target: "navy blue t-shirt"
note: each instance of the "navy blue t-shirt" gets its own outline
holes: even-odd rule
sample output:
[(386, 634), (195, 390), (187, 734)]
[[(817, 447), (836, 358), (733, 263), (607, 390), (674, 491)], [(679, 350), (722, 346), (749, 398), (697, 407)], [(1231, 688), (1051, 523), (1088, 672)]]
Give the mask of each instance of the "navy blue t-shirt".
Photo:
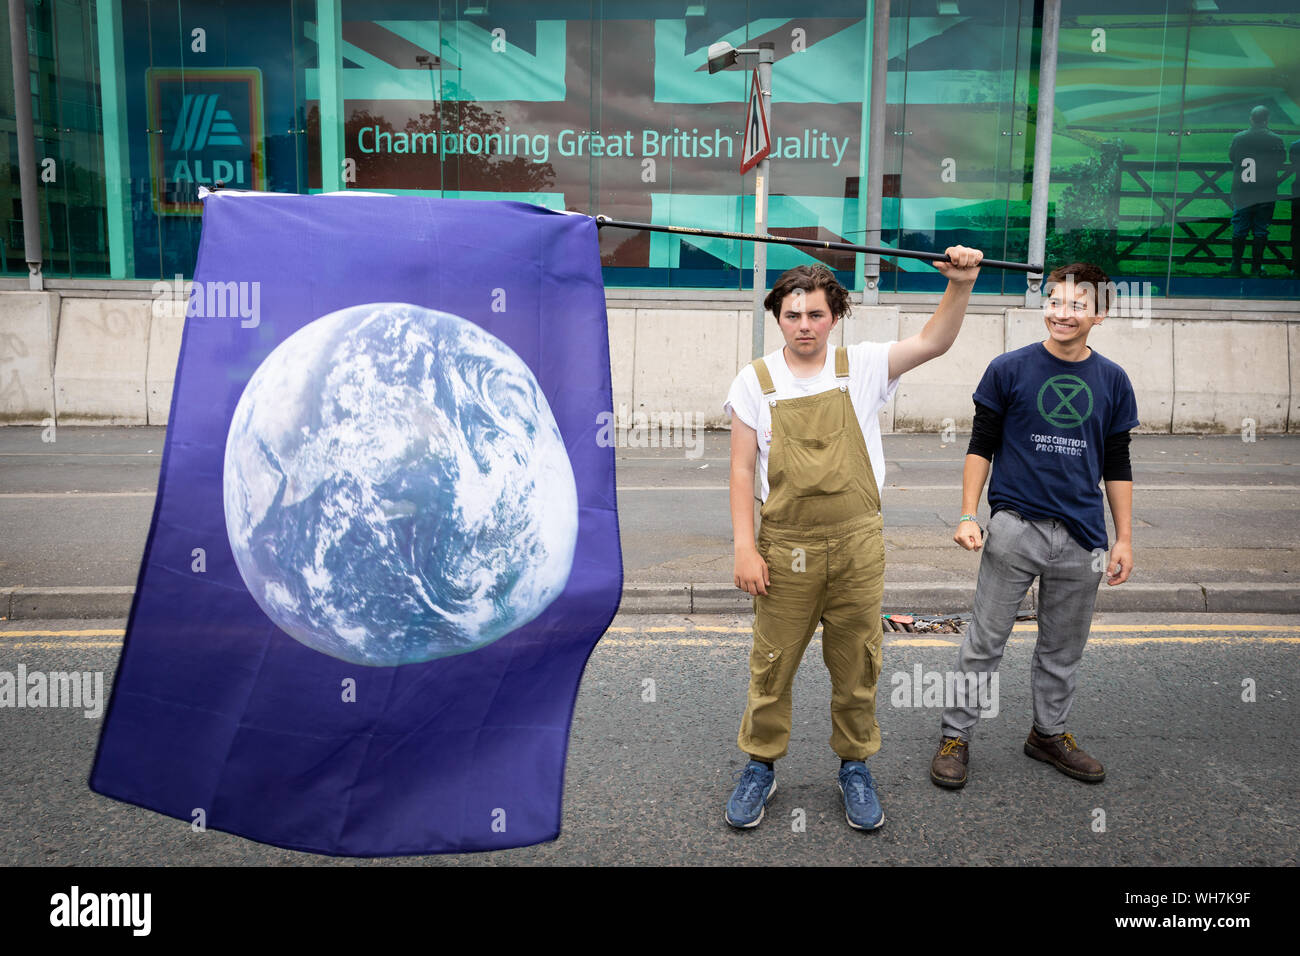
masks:
[(1008, 508), (1029, 519), (1058, 519), (1085, 549), (1108, 549), (1101, 483), (1105, 438), (1139, 425), (1134, 392), (1125, 370), (1093, 350), (1086, 360), (1070, 363), (1055, 357), (1039, 342), (997, 357), (989, 365), (974, 394), (974, 401), (1004, 415), (1001, 443), (994, 455), (988, 494), (991, 514)]

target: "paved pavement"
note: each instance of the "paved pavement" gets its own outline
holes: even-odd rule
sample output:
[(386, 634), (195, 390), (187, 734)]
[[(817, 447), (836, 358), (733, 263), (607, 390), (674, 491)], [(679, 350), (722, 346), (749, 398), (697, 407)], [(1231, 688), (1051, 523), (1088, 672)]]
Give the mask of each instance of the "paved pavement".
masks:
[[(1117, 611), (1299, 612), (1300, 436), (1260, 436), (1251, 444), (1234, 437), (1152, 436), (1134, 437), (1136, 573), (1127, 584), (1100, 590), (1099, 609)], [(5, 427), (0, 436), (0, 619), (126, 616), (148, 530), (165, 432), (162, 428), (58, 428), (56, 442), (45, 443), (40, 428)], [(625, 584), (623, 611), (646, 613), (743, 612), (750, 599), (731, 586), (732, 543), (727, 493), (727, 432), (706, 433), (702, 448), (618, 448), (618, 491)], [(969, 610), (978, 559), (950, 542), (953, 520), (960, 510), (960, 474), (967, 436), (944, 444), (936, 434), (886, 436), (885, 536), (887, 552), (886, 609), (946, 614)]]
[[(938, 739), (938, 708), (901, 697), (916, 671), (947, 672), (955, 666), (955, 639), (887, 634), (877, 708), (884, 748), (869, 760), (887, 817), (881, 830), (863, 834), (847, 827), (835, 782), (838, 762), (829, 749), (829, 681), (815, 637), (796, 678), (791, 753), (777, 765), (780, 788), (760, 828), (735, 832), (722, 821), (722, 807), (743, 761), (735, 742), (747, 681), (749, 615), (620, 615), (589, 660), (576, 701), (566, 772), (561, 837), (548, 844), (484, 854), (355, 861), (280, 850), (92, 794), (86, 784), (102, 720), (72, 710), (0, 708), (4, 770), (0, 796), (0, 865), (345, 865), (437, 866), (530, 864), (879, 865), (1295, 866), (1300, 852), (1300, 816), (1294, 777), (1300, 738), (1284, 732), (1300, 718), (1295, 689), (1300, 617), (1220, 614), (1098, 614), (1081, 670), (1070, 726), (1084, 747), (1104, 762), (1109, 776), (1101, 785), (1080, 784), (1021, 753), (1030, 720), (1028, 673), (1034, 626), (1023, 624), (1010, 643), (999, 675), (998, 716), (978, 722), (967, 788), (953, 793), (931, 785), (927, 768)], [(108, 691), (119, 655), (123, 620), (0, 622), (0, 670), (99, 671)], [(646, 700), (646, 678), (654, 680), (654, 700)]]

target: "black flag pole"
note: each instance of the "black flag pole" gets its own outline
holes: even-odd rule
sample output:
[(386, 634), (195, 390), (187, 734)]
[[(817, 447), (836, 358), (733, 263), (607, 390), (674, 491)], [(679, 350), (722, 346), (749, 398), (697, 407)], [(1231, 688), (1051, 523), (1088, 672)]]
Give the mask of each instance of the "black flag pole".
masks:
[[(949, 262), (946, 254), (922, 251), (863, 245), (834, 241), (806, 239), (765, 234), (757, 234), (664, 225), (616, 220), (603, 215), (595, 217), (598, 227), (611, 227), (685, 235), (721, 238), (875, 254), (884, 257), (902, 257), (934, 262)], [(995, 268), (1042, 275), (1043, 266), (984, 258), (980, 264), (981, 268)]]

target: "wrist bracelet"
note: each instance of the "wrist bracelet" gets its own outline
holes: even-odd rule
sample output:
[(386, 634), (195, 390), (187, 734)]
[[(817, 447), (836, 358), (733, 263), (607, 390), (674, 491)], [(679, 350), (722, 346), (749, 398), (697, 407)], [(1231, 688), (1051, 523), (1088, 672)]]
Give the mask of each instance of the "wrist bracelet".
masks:
[(970, 521), (978, 523), (976, 515), (968, 514), (963, 514), (959, 519), (959, 523), (966, 521)]

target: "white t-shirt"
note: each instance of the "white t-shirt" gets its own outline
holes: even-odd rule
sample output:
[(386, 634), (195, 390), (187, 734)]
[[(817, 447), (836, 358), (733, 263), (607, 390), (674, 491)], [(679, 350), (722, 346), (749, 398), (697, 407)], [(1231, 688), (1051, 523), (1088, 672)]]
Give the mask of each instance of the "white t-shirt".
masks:
[[(798, 378), (790, 370), (784, 358), (783, 348), (765, 356), (764, 360), (775, 387), (774, 395), (764, 396), (752, 364), (747, 364), (734, 379), (723, 408), (758, 433), (758, 464), (763, 502), (769, 496), (768, 459), (772, 437), (771, 410), (768, 399), (784, 400), (818, 393), (838, 388), (835, 372), (835, 346), (828, 345), (825, 365), (819, 374), (808, 378)], [(863, 342), (848, 346), (849, 362), (849, 395), (862, 432), (878, 487), (883, 494), (885, 467), (878, 413), (897, 388), (899, 380), (888, 376), (889, 350), (893, 343)]]

